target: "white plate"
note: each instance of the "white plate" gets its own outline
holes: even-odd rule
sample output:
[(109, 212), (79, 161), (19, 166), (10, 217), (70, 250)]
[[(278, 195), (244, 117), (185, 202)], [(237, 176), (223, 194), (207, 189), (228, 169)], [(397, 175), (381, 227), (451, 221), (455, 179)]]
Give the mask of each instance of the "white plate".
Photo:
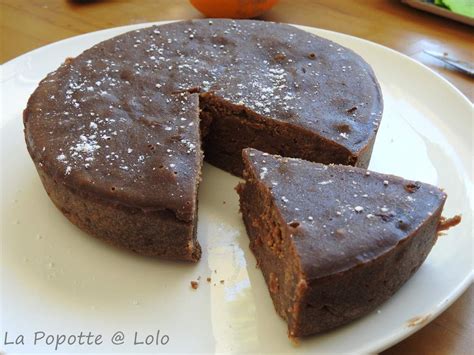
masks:
[[(305, 29), (354, 49), (372, 65), (382, 86), (385, 100), (385, 110), (370, 168), (380, 172), (391, 173), (444, 187), (449, 194), (445, 215), (463, 214), (464, 222), (440, 239), (424, 264), (399, 292), (376, 312), (337, 330), (302, 341), (296, 347), (286, 337), (286, 325), (275, 312), (262, 276), (248, 247), (248, 241), (238, 210), (237, 196), (233, 189), (239, 179), (210, 166), (206, 166), (200, 194), (199, 225), (198, 237), (203, 247), (203, 257), (197, 265), (161, 261), (137, 256), (112, 248), (85, 234), (69, 223), (53, 205), (44, 191), (24, 144), (21, 115), (29, 96), (43, 77), (58, 66), (68, 56), (74, 56), (95, 43), (146, 24), (111, 29), (79, 36), (38, 49), (14, 59), (2, 66), (1, 173), (1, 228), (2, 252), (1, 265), (2, 327), (0, 344), (4, 351), (54, 352), (54, 345), (47, 345), (44, 338), (34, 345), (34, 333), (75, 335), (82, 331), (102, 336), (102, 345), (61, 345), (58, 352), (245, 352), (373, 352), (382, 350), (408, 336), (448, 307), (470, 285), (472, 272), (472, 177), (471, 173), (473, 108), (469, 101), (454, 87), (426, 67), (390, 49), (350, 36), (312, 28)], [(137, 341), (143, 341), (147, 334), (157, 334), (170, 336), (167, 345), (134, 345), (134, 332), (138, 333)], [(112, 345), (111, 338), (115, 331), (123, 331), (125, 338), (123, 345)], [(25, 345), (5, 345), (5, 331), (10, 342), (23, 335)], [(202, 278), (198, 290), (190, 289), (190, 280)], [(408, 325), (416, 316), (418, 321)]]

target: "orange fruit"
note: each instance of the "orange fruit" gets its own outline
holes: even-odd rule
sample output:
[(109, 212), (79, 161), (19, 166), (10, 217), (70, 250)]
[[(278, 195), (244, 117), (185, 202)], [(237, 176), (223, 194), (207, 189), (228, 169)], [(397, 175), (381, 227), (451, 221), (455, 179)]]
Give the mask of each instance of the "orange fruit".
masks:
[(207, 17), (218, 18), (252, 18), (260, 15), (275, 5), (278, 0), (190, 0), (190, 3), (199, 11)]

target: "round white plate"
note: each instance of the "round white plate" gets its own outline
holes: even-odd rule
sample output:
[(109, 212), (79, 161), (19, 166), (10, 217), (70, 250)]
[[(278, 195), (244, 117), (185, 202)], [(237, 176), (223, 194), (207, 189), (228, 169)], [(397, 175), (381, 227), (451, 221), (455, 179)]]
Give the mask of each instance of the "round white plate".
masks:
[[(304, 29), (353, 49), (372, 65), (382, 86), (386, 107), (369, 168), (378, 172), (391, 173), (441, 186), (449, 193), (444, 215), (463, 214), (463, 223), (440, 238), (425, 263), (397, 294), (372, 314), (339, 329), (301, 341), (298, 346), (288, 341), (285, 323), (275, 312), (263, 278), (248, 247), (248, 240), (238, 210), (237, 196), (234, 189), (238, 179), (209, 165), (205, 166), (200, 198), (198, 237), (203, 248), (203, 257), (197, 265), (163, 261), (138, 256), (116, 249), (88, 236), (66, 220), (47, 197), (27, 152), (23, 137), (22, 112), (29, 96), (43, 77), (62, 63), (66, 57), (74, 56), (98, 42), (127, 31), (150, 25), (144, 24), (111, 29), (79, 36), (49, 45), (16, 58), (2, 66), (1, 89), (2, 108), (1, 125), (1, 298), (1, 349), (8, 352), (54, 352), (56, 337), (91, 333), (90, 341), (102, 341), (99, 345), (78, 344), (80, 338), (67, 337), (74, 345), (60, 344), (57, 352), (261, 352), (328, 353), (380, 351), (401, 340), (434, 318), (455, 300), (472, 281), (472, 134), (473, 106), (459, 91), (428, 68), (390, 49), (350, 36), (308, 27)], [(124, 332), (122, 344), (114, 345), (111, 337), (118, 331)], [(191, 289), (190, 280), (201, 280), (198, 290)], [(24, 344), (4, 344), (22, 340)], [(148, 339), (152, 344), (137, 344)]]

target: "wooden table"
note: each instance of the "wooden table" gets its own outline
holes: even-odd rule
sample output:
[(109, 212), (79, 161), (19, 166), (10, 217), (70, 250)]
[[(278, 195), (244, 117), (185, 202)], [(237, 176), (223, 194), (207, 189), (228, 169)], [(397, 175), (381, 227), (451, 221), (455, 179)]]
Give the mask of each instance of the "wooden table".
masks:
[[(473, 79), (455, 71), (449, 70), (440, 62), (426, 55), (421, 51), (428, 49), (445, 52), (464, 60), (474, 61), (474, 31), (470, 27), (407, 7), (398, 1), (380, 0), (311, 1), (293, 0), (281, 0), (274, 8), (263, 15), (261, 19), (319, 27), (345, 33), (370, 40), (392, 48), (420, 61), (436, 71), (452, 83), (472, 101), (474, 100)], [(1, 28), (1, 39), (0, 62), (4, 62), (33, 49), (71, 36), (107, 28), (130, 24), (163, 20), (197, 18), (202, 17), (187, 1), (165, 0), (139, 0), (87, 1), (77, 2), (62, 0), (0, 0)], [(388, 354), (410, 353), (417, 354), (472, 354), (474, 327), (473, 286), (445, 312), (419, 332), (384, 352)]]

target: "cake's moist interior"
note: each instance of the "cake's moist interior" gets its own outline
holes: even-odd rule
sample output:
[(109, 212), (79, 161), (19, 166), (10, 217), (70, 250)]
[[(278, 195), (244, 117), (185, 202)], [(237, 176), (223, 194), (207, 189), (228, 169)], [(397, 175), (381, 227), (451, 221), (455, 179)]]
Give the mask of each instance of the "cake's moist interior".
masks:
[(243, 149), (251, 147), (272, 154), (276, 154), (289, 157), (295, 157), (311, 161), (329, 164), (334, 163), (354, 165), (357, 159), (351, 156), (348, 150), (339, 145), (324, 138), (315, 136), (314, 132), (310, 132), (291, 124), (264, 117), (250, 110), (242, 105), (235, 105), (211, 93), (201, 93), (199, 97), (202, 146), (204, 152), (205, 160), (214, 165), (237, 176), (242, 176), (243, 168), (241, 153)]
[(264, 185), (253, 178), (248, 170), (243, 170), (246, 183), (242, 183), (237, 187), (240, 197), (242, 214), (247, 226), (250, 226), (249, 234), (250, 242), (250, 247), (256, 257), (258, 266), (261, 268), (275, 307), (277, 311), (288, 323), (291, 337), (291, 330), (296, 327), (299, 318), (300, 308), (299, 310), (300, 301), (308, 287), (292, 242), (292, 229), (299, 227), (297, 222), (286, 224), (273, 202), (270, 191)]

